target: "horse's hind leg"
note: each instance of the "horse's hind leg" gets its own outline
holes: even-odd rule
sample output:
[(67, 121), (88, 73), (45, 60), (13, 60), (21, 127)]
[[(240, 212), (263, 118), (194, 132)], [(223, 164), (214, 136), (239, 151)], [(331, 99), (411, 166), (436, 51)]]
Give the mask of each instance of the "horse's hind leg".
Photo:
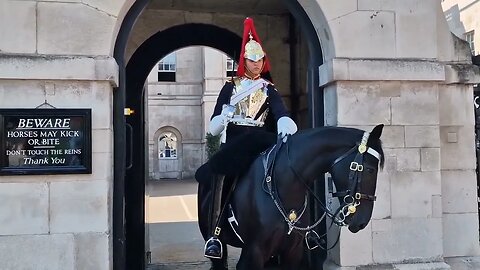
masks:
[(223, 244), (223, 241), (222, 241), (223, 255), (221, 259), (211, 259), (212, 265), (211, 270), (228, 270), (228, 252), (227, 245), (225, 244)]
[(264, 255), (261, 251), (259, 247), (255, 246), (249, 246), (251, 247), (247, 247), (243, 248), (241, 253), (240, 258), (236, 266), (236, 270), (260, 270), (264, 269)]

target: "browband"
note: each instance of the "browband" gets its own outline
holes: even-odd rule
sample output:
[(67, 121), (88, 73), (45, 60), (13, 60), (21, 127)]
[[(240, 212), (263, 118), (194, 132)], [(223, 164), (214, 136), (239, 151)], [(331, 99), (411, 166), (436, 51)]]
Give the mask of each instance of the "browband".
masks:
[(376, 158), (380, 161), (381, 156), (377, 151), (370, 147), (368, 147), (366, 152), (370, 154)]

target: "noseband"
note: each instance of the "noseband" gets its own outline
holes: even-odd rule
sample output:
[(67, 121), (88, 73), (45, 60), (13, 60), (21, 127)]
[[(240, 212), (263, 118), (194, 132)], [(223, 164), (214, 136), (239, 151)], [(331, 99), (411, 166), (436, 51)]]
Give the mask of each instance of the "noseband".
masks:
[[(333, 192), (332, 178), (329, 178), (329, 191), (332, 195), (332, 197), (343, 198), (343, 203), (331, 217), (336, 224), (340, 226), (346, 226), (345, 221), (346, 217), (356, 212), (356, 208), (359, 206), (362, 199), (366, 200), (375, 201), (377, 196), (373, 195), (367, 194), (361, 192), (362, 173), (364, 169), (364, 154), (369, 153), (380, 161), (380, 154), (375, 150), (367, 146), (367, 142), (370, 134), (368, 132), (364, 132), (362, 139), (360, 144), (356, 145), (344, 154), (336, 159), (334, 161), (330, 167), (330, 173), (338, 163), (357, 150), (358, 151), (354, 159), (350, 164), (350, 171), (348, 180), (350, 184), (350, 188), (344, 191), (337, 192)], [(333, 214), (327, 209), (330, 213)]]

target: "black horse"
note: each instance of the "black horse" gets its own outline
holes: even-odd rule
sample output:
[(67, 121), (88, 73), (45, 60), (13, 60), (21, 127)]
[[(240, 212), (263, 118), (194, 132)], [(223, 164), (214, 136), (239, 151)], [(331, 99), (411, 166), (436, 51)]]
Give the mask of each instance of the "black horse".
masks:
[[(226, 269), (227, 245), (243, 248), (237, 266), (239, 270), (251, 270), (264, 269), (264, 264), (273, 256), (280, 255), (280, 268), (286, 270), (299, 269), (304, 249), (303, 245), (305, 237), (319, 222), (310, 223), (309, 211), (305, 211), (310, 186), (316, 179), (323, 178), (324, 173), (330, 172), (337, 191), (336, 195), (341, 202), (338, 211), (331, 211), (322, 205), (322, 207), (337, 225), (348, 226), (349, 230), (354, 233), (365, 228), (371, 218), (374, 202), (378, 168), (383, 166), (384, 158), (380, 138), (384, 125), (377, 125), (370, 134), (359, 129), (335, 127), (325, 127), (300, 131), (291, 137), (282, 145), (281, 141), (259, 155), (243, 173), (237, 176), (236, 187), (229, 200), (238, 228), (234, 232), (224, 217), (221, 237), (224, 255), (222, 260), (212, 260), (213, 269)], [(198, 194), (198, 206), (199, 226), (204, 238), (208, 239), (209, 228), (208, 215), (208, 201), (210, 197), (209, 183), (199, 181)]]

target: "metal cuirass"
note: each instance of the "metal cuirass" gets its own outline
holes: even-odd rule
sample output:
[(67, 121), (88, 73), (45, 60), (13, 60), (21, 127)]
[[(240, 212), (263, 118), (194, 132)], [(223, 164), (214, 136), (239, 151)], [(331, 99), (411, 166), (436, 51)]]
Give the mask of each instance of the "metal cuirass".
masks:
[[(234, 118), (243, 119), (249, 119), (256, 120), (254, 125), (259, 126), (263, 126), (266, 117), (269, 111), (262, 106), (266, 101), (268, 96), (267, 93), (268, 89), (266, 80), (265, 83), (258, 84), (251, 90), (249, 94), (241, 99), (235, 104), (231, 104), (235, 107)], [(256, 81), (246, 78), (239, 78), (234, 80), (235, 86), (232, 93), (232, 97), (243, 91), (250, 88), (254, 83)], [(236, 125), (237, 124), (242, 125), (241, 121), (237, 121)]]

